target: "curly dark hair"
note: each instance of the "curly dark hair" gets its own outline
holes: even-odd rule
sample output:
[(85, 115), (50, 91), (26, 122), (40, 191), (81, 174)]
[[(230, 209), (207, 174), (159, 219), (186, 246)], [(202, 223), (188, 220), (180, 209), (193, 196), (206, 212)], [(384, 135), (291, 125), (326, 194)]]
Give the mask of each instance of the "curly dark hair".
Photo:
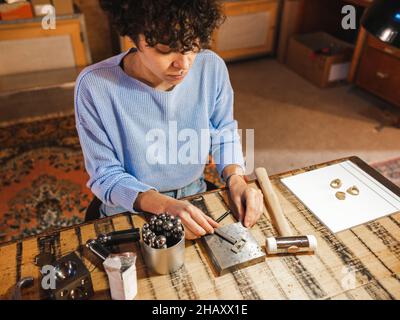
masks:
[(143, 34), (147, 43), (153, 47), (158, 43), (168, 45), (171, 49), (186, 52), (195, 49), (208, 48), (211, 41), (212, 32), (224, 21), (225, 17), (222, 12), (220, 3), (216, 0), (99, 0), (101, 7), (109, 16), (113, 25), (114, 25), (121, 36), (128, 36), (136, 44), (138, 44), (139, 34)]

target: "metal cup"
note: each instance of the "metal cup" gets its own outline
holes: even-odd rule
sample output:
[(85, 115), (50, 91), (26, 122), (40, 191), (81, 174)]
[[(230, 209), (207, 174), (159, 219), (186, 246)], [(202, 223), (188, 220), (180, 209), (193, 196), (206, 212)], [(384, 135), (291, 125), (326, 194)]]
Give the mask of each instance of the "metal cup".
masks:
[(185, 237), (183, 236), (181, 240), (177, 243), (171, 247), (163, 249), (159, 249), (153, 248), (148, 245), (142, 241), (141, 246), (144, 258), (145, 264), (151, 269), (155, 272), (159, 274), (166, 274), (174, 272), (181, 268), (184, 263), (185, 245)]

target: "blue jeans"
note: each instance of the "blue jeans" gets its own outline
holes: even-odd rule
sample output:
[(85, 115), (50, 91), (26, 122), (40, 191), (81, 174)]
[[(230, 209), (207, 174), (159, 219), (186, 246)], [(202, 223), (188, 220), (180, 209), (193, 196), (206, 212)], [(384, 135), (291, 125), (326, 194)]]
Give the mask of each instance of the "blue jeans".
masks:
[[(204, 192), (206, 191), (207, 187), (203, 175), (201, 177), (188, 185), (180, 189), (169, 191), (159, 193), (169, 196), (173, 198), (178, 199)], [(100, 207), (100, 212), (101, 218), (114, 215), (119, 213), (126, 212), (126, 209), (119, 206), (114, 207), (108, 206), (102, 203)]]

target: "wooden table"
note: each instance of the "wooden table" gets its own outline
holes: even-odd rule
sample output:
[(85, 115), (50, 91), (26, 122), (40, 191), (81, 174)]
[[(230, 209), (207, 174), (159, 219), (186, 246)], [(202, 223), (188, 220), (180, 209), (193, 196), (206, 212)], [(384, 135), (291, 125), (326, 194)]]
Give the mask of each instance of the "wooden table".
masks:
[[(311, 170), (341, 161), (337, 160), (330, 162), (270, 177), (292, 228), (299, 234), (314, 234), (318, 241), (318, 252), (314, 255), (305, 254), (294, 256), (268, 256), (264, 262), (217, 277), (200, 241), (186, 241), (185, 265), (175, 273), (167, 275), (151, 274), (144, 264), (140, 251), (139, 244), (132, 245), (127, 249), (137, 252), (138, 299), (400, 299), (400, 212), (348, 230), (333, 234), (320, 223), (280, 182), (280, 178)], [(5, 244), (0, 247), (0, 298), (7, 299), (15, 283), (22, 277), (31, 276), (35, 278), (34, 286), (24, 292), (24, 299), (40, 299), (39, 270), (34, 263), (35, 255), (44, 250), (52, 250), (57, 258), (74, 250), (81, 255), (91, 274), (97, 299), (109, 298), (108, 281), (101, 264), (91, 253), (79, 247), (89, 239), (103, 232), (141, 226), (144, 220), (140, 216), (120, 215), (61, 230), (52, 233)], [(225, 202), (226, 192), (222, 189), (202, 194), (208, 211), (214, 218), (220, 216), (227, 208)], [(260, 244), (264, 244), (265, 237), (277, 234), (268, 215), (264, 214), (251, 231)], [(378, 179), (400, 195), (400, 189), (366, 166)], [(224, 220), (222, 224), (233, 223), (233, 219), (229, 217)], [(352, 157), (351, 160), (365, 166), (358, 158)], [(256, 189), (258, 185), (253, 181), (249, 184)]]

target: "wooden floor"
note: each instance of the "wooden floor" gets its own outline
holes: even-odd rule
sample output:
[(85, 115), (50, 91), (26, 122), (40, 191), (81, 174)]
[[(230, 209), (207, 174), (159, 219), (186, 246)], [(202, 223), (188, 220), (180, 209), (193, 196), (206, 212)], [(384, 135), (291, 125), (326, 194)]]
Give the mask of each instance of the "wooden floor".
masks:
[[(139, 244), (126, 247), (122, 250), (135, 251), (138, 255), (137, 263), (138, 291), (137, 299), (312, 299), (400, 299), (400, 213), (395, 214), (333, 235), (280, 183), (280, 178), (320, 167), (320, 165), (272, 177), (272, 181), (290, 224), (296, 234), (314, 234), (318, 241), (318, 249), (315, 255), (307, 254), (292, 256), (268, 256), (264, 262), (217, 277), (200, 240), (186, 242), (185, 263), (183, 267), (174, 273), (166, 275), (157, 275), (150, 272), (143, 262)], [(144, 220), (140, 216), (122, 215), (59, 231), (47, 236), (33, 237), (20, 242), (10, 243), (0, 247), (0, 296), (4, 299), (9, 297), (14, 284), (23, 277), (32, 276), (36, 279), (33, 287), (25, 291), (24, 298), (38, 300), (41, 296), (39, 282), (39, 270), (34, 264), (34, 256), (50, 247), (57, 258), (75, 250), (80, 255), (90, 271), (96, 294), (95, 299), (110, 298), (107, 277), (98, 259), (81, 247), (88, 239), (96, 237), (100, 233), (142, 226)], [(218, 217), (227, 210), (225, 190), (219, 190), (203, 194), (208, 213), (213, 217)], [(260, 244), (264, 244), (265, 238), (277, 234), (266, 211), (251, 232)], [(228, 217), (222, 224), (235, 222), (232, 217)], [(257, 188), (256, 182), (250, 182), (253, 188)]]
[(74, 86), (77, 77), (82, 69), (77, 67), (78, 68), (73, 68), (59, 69), (20, 74), (8, 75), (0, 77), (0, 96), (4, 96), (12, 94), (19, 93), (26, 91), (43, 90), (47, 88), (50, 88), (66, 86)]

